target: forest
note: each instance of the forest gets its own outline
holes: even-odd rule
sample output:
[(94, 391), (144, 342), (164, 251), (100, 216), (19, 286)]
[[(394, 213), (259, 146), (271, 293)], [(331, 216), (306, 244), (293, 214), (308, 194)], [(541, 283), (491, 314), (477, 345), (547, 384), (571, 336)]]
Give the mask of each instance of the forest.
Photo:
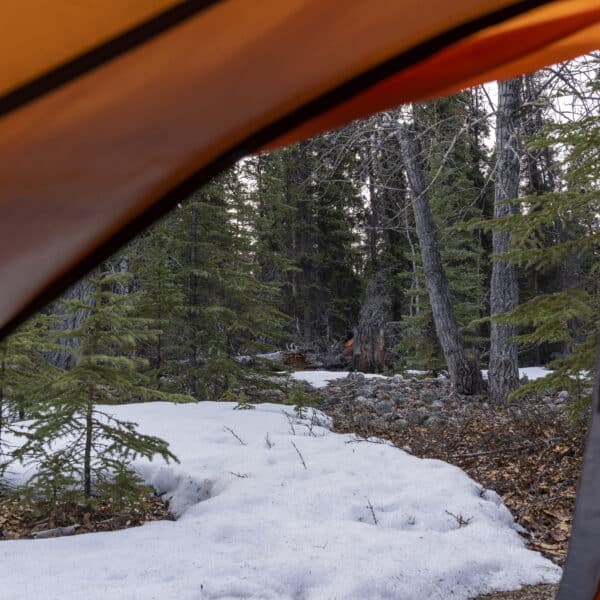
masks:
[[(514, 79), (466, 90), (450, 97), (389, 111), (286, 148), (245, 158), (184, 201), (168, 216), (127, 245), (0, 344), (0, 472), (6, 487), (15, 462), (37, 465), (28, 488), (52, 502), (76, 490), (77, 497), (135, 497), (138, 483), (129, 466), (134, 457), (176, 459), (165, 440), (139, 431), (133, 421), (118, 419), (106, 411), (107, 405), (152, 401), (232, 401), (246, 407), (266, 396), (295, 405), (306, 400), (303, 390), (272, 375), (280, 370), (282, 353), (308, 357), (321, 367), (371, 373), (400, 374), (413, 369), (446, 374), (456, 394), (466, 397), (483, 393), (499, 408), (537, 391), (568, 391), (571, 412), (585, 411), (589, 397), (600, 319), (600, 64), (593, 55)], [(518, 367), (547, 366), (548, 376), (534, 381), (521, 380)]]

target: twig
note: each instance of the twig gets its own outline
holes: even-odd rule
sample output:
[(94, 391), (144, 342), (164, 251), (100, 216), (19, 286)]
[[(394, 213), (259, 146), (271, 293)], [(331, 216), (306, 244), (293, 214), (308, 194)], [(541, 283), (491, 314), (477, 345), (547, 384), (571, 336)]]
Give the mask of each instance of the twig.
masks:
[(284, 412), (288, 420), (290, 431), (294, 437), (296, 434), (296, 430), (295, 432), (294, 424), (290, 415), (286, 412)]
[(466, 518), (461, 514), (457, 515), (446, 510), (446, 513), (454, 518), (458, 524), (459, 528), (467, 525), (472, 521), (473, 517), (466, 517)]
[(275, 445), (270, 439), (268, 431), (265, 437), (265, 442), (268, 448), (271, 449)]
[(552, 438), (536, 443), (529, 443), (523, 444), (509, 448), (503, 448), (494, 450), (460, 454), (449, 455), (449, 459), (460, 458), (467, 458), (488, 455), (500, 454), (506, 452), (511, 452), (528, 448), (534, 448), (543, 445), (548, 445), (561, 440), (561, 438)]
[(361, 443), (368, 443), (380, 445), (385, 445), (387, 444), (386, 440), (378, 439), (379, 438), (372, 439), (364, 438), (360, 438), (356, 438), (351, 440), (347, 440), (344, 444)]
[(488, 492), (487, 488), (481, 485), (475, 487), (475, 490), (479, 498), (485, 498), (486, 496), (487, 490)]
[(291, 439), (291, 443), (295, 449), (303, 465), (305, 470), (307, 470), (307, 466), (303, 457), (300, 451), (293, 441)]
[(369, 499), (366, 508), (368, 508), (371, 514), (375, 525), (378, 525), (378, 520), (377, 520), (373, 505), (372, 504), (370, 500)]
[(229, 471), (229, 473), (239, 478), (248, 478), (248, 474), (235, 472)]
[(241, 445), (246, 446), (247, 446), (247, 443), (240, 438), (230, 427), (224, 426), (224, 430), (225, 430), (229, 432), (238, 440)]
[(43, 539), (52, 537), (57, 536), (62, 536), (71, 535), (75, 534), (76, 530), (82, 526), (79, 524), (73, 524), (73, 525), (46, 530), (32, 533), (31, 537), (35, 539)]

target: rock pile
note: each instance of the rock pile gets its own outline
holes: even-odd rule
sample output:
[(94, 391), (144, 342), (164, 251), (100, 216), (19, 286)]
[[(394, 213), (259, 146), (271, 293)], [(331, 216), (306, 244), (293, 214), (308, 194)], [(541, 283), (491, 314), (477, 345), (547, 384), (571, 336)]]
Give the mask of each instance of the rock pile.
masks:
[(325, 399), (322, 405), (323, 410), (335, 416), (339, 416), (352, 423), (359, 429), (389, 430), (399, 432), (410, 426), (421, 425), (429, 427), (439, 426), (465, 418), (471, 413), (473, 406), (482, 405), (487, 406), (485, 396), (475, 396), (467, 397), (457, 394), (452, 390), (448, 379), (443, 375), (433, 378), (418, 378), (399, 375), (389, 378), (366, 378), (361, 374), (352, 374), (345, 378), (337, 380), (319, 391)]
[[(485, 412), (493, 412), (495, 408), (490, 406), (486, 395), (463, 396), (454, 392), (447, 377), (443, 375), (434, 378), (397, 375), (386, 378), (366, 378), (363, 374), (354, 373), (345, 378), (333, 381), (326, 387), (319, 390), (319, 394), (324, 398), (320, 408), (335, 418), (340, 419), (359, 430), (370, 430), (399, 433), (412, 426), (440, 427), (459, 424), (466, 419)], [(548, 396), (530, 401), (551, 411), (563, 410), (568, 396), (567, 392), (560, 392), (557, 397)], [(512, 403), (511, 409), (518, 414), (524, 402)]]

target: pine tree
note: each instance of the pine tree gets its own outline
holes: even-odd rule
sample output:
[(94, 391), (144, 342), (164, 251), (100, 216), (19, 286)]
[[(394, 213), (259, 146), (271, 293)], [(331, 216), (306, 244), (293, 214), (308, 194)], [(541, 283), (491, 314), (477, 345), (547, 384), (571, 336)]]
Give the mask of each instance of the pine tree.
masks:
[(38, 467), (32, 483), (46, 493), (55, 494), (77, 485), (85, 498), (91, 498), (97, 484), (118, 473), (130, 472), (127, 465), (137, 456), (151, 458), (157, 454), (166, 460), (175, 459), (164, 440), (139, 433), (134, 423), (117, 419), (99, 405), (171, 397), (147, 387), (143, 372), (146, 362), (133, 356), (136, 345), (152, 337), (151, 323), (133, 314), (133, 294), (114, 293), (113, 288), (126, 286), (130, 278), (128, 274), (113, 271), (109, 268), (88, 276), (90, 294), (83, 298), (64, 301), (66, 311), (77, 311), (85, 307), (87, 315), (78, 327), (60, 332), (61, 337), (77, 338), (78, 344), (73, 349), (72, 368), (59, 374), (37, 389), (36, 407), (31, 425), (22, 434), (26, 442), (13, 454), (16, 459), (33, 462)]
[(356, 183), (353, 178), (353, 153), (342, 145), (336, 132), (261, 157), (256, 177), (257, 187), (254, 197), (259, 208), (261, 217), (257, 231), (257, 254), (261, 269), (262, 281), (282, 284), (281, 310), (290, 317), (289, 335), (296, 344), (325, 349), (334, 340), (343, 337), (355, 321), (358, 313), (362, 284), (359, 273), (360, 263), (356, 233), (353, 229), (355, 212), (359, 204), (359, 196)]
[(184, 290), (180, 284), (178, 272), (181, 268), (178, 253), (178, 242), (174, 234), (181, 210), (176, 210), (174, 214), (155, 225), (141, 237), (131, 252), (131, 270), (135, 277), (134, 282), (139, 290), (134, 299), (136, 315), (149, 320), (156, 331), (156, 335), (141, 341), (136, 347), (136, 352), (147, 359), (149, 363), (148, 375), (153, 381), (153, 389), (184, 393), (186, 385), (178, 364), (180, 357), (180, 333), (185, 325)]
[(46, 384), (57, 372), (47, 360), (45, 356), (55, 348), (48, 333), (53, 320), (52, 317), (45, 314), (38, 314), (24, 324), (10, 336), (0, 341), (0, 473), (10, 460), (10, 450), (4, 442), (5, 434), (11, 430), (13, 421), (30, 417), (35, 407), (37, 390)]
[(237, 170), (231, 170), (196, 193), (185, 203), (179, 214), (179, 222), (174, 232), (180, 245), (182, 267), (178, 273), (186, 295), (186, 314), (179, 338), (185, 361), (182, 367), (187, 376), (189, 393), (199, 400), (218, 400), (225, 396), (232, 399), (245, 385), (257, 388), (272, 385), (260, 372), (236, 360), (237, 356), (271, 349), (272, 340), (280, 339), (285, 317), (277, 308), (279, 297), (279, 284), (259, 281), (258, 274), (260, 268), (252, 247), (253, 241), (252, 206)]

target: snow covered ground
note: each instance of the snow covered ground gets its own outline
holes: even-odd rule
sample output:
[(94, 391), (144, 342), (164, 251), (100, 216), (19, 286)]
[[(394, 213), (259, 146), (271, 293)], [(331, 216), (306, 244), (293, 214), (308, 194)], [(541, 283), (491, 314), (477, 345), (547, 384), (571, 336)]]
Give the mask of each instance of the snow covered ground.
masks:
[[(326, 386), (331, 381), (345, 377), (350, 373), (347, 371), (305, 370), (307, 371), (298, 371), (293, 373), (292, 377), (297, 380), (306, 381), (317, 388)], [(551, 372), (542, 367), (527, 367), (519, 369), (520, 377), (526, 375), (529, 380), (540, 379)], [(407, 370), (406, 375), (426, 375), (426, 371)], [(370, 374), (364, 374), (366, 378), (381, 377), (385, 377), (384, 375)], [(482, 370), (483, 379), (487, 379), (487, 370)]]
[[(228, 599), (381, 600), (466, 599), (485, 592), (557, 580), (561, 570), (538, 554), (526, 549), (510, 514), (494, 492), (479, 493), (477, 485), (461, 470), (440, 461), (419, 459), (387, 444), (360, 441), (348, 435), (334, 434), (311, 419), (299, 421), (290, 408), (270, 404), (258, 405), (255, 410), (233, 410), (233, 403), (203, 403), (184, 405), (161, 403), (130, 405), (112, 409), (119, 417), (138, 421), (142, 431), (169, 439), (182, 464), (138, 463), (142, 476), (170, 498), (180, 518), (175, 522), (156, 522), (128, 530), (43, 540), (0, 542), (1, 597), (8, 600), (143, 599), (205, 600)], [(310, 413), (317, 419), (327, 420), (317, 413)]]

